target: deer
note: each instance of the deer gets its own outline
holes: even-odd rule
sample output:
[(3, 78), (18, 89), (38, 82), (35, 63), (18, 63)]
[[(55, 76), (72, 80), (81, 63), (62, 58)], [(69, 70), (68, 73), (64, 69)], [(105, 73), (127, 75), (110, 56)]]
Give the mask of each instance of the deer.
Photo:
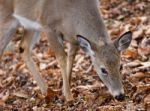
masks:
[[(99, 0), (0, 0), (0, 57), (1, 57), (6, 47), (13, 37), (11, 36), (16, 32), (16, 28), (20, 25), (24, 27), (25, 33), (22, 41), (21, 46), (24, 50), (21, 55), (26, 65), (40, 89), (43, 94), (47, 94), (48, 87), (45, 81), (41, 76), (38, 68), (34, 62), (32, 58), (32, 50), (35, 44), (39, 40), (40, 36), (39, 37), (40, 32), (45, 32), (49, 43), (49, 46), (54, 52), (62, 74), (63, 84), (63, 93), (67, 101), (73, 100), (70, 84), (71, 84), (71, 77), (73, 64), (75, 56), (80, 47), (86, 54), (90, 56), (93, 65), (98, 75), (102, 81), (106, 86), (108, 90), (113, 97), (119, 101), (124, 100), (125, 94), (122, 81), (122, 76), (120, 70), (121, 52), (129, 47), (132, 39), (132, 32), (130, 31), (126, 32), (116, 39), (112, 41), (106, 27), (103, 19), (99, 10)], [(69, 46), (67, 54), (64, 50), (63, 41), (68, 41)]]

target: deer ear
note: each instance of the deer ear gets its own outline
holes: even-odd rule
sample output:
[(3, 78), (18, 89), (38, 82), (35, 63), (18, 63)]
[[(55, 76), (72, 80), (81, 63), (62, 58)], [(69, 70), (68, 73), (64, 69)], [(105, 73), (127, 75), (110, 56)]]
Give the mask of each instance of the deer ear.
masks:
[(77, 41), (80, 46), (84, 52), (85, 52), (89, 55), (93, 55), (94, 53), (91, 47), (91, 45), (89, 41), (90, 40), (88, 40), (82, 36), (81, 35), (77, 35)]
[(115, 41), (114, 43), (116, 48), (119, 50), (117, 51), (122, 51), (128, 48), (131, 42), (132, 38), (132, 32), (130, 31), (123, 34), (123, 35), (116, 40)]

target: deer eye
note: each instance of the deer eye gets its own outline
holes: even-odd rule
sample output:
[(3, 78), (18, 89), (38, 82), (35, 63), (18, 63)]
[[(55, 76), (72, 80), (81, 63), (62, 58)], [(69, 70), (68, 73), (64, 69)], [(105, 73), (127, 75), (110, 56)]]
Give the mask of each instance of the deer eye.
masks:
[(104, 75), (108, 75), (108, 73), (106, 69), (105, 68), (101, 68), (101, 70)]

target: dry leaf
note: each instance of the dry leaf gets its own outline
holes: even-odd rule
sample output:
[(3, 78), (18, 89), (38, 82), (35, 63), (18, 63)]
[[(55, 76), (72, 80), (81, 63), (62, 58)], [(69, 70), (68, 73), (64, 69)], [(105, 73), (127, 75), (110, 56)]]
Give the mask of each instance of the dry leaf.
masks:
[(93, 85), (81, 85), (76, 87), (76, 89), (89, 90), (93, 89), (94, 88), (100, 87), (100, 85), (101, 84), (97, 83)]
[(43, 32), (40, 34), (41, 38), (40, 40), (43, 42), (47, 40), (46, 34)]
[(47, 51), (45, 51), (43, 55), (45, 60), (46, 59), (47, 59), (51, 57), (55, 57), (55, 55), (54, 51), (51, 50), (53, 49), (48, 48)]
[(23, 98), (27, 99), (28, 97), (28, 95), (23, 92), (17, 92), (13, 93), (13, 95), (19, 97), (19, 98)]
[(48, 88), (47, 95), (46, 94), (46, 99), (49, 101), (56, 97), (59, 93), (61, 91), (55, 91), (50, 88)]
[(107, 105), (109, 106), (102, 106), (97, 108), (98, 111), (123, 111), (122, 108), (123, 107), (119, 105), (113, 106)]
[(147, 28), (147, 29), (145, 33), (146, 35), (150, 35), (150, 26), (148, 27)]
[(1, 69), (0, 70), (0, 76), (2, 76), (7, 73)]
[(145, 109), (148, 111), (150, 110), (150, 94), (148, 95), (144, 98), (144, 101)]
[(136, 48), (137, 46), (138, 48), (138, 44), (136, 40), (132, 40), (131, 45), (131, 46)]
[(43, 70), (47, 68), (47, 64), (43, 63), (40, 63), (39, 66), (40, 70)]
[(133, 34), (133, 39), (138, 39), (142, 37), (143, 37), (144, 31), (142, 30), (136, 30), (138, 31), (134, 31)]
[(122, 57), (125, 58), (130, 59), (128, 58), (136, 59), (136, 58), (138, 55), (137, 50), (128, 49), (126, 50), (122, 53)]
[(139, 25), (141, 23), (141, 19), (137, 17), (136, 18), (132, 18), (130, 22), (132, 25)]
[(149, 55), (150, 53), (150, 48), (146, 47), (144, 48), (138, 48), (138, 52), (141, 56), (145, 55)]
[(129, 77), (130, 81), (132, 81), (134, 84), (147, 77), (148, 79), (150, 76), (150, 74), (148, 73), (138, 72), (134, 74), (133, 74)]
[(124, 65), (125, 66), (131, 67), (132, 68), (136, 67), (141, 66), (141, 61), (137, 60), (130, 62)]
[(5, 102), (9, 99), (9, 95), (10, 95), (8, 91), (7, 91), (5, 95), (4, 94), (2, 98), (0, 99)]
[(140, 63), (142, 64), (142, 66), (137, 68), (141, 69), (146, 69), (146, 68), (150, 69), (150, 62), (148, 61), (149, 62), (144, 62)]
[(5, 102), (2, 100), (0, 100), (0, 107), (5, 105)]

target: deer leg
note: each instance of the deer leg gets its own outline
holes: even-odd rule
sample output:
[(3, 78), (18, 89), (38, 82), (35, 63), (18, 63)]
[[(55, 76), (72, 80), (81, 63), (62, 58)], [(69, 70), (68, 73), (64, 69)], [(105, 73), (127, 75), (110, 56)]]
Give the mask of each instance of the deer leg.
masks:
[(42, 93), (43, 94), (47, 94), (47, 89), (48, 87), (41, 75), (40, 75), (38, 67), (37, 67), (32, 58), (32, 51), (33, 47), (39, 38), (40, 36), (39, 37), (40, 32), (36, 31), (33, 31), (27, 30), (27, 32), (25, 32), (25, 36), (22, 42), (21, 46), (24, 50), (22, 54), (22, 56), (25, 62), (27, 67), (30, 71), (34, 79), (37, 83), (37, 84), (39, 87)]
[(4, 51), (6, 47), (11, 40), (13, 36), (14, 32), (15, 33), (17, 25), (18, 25), (18, 21), (12, 17), (13, 9), (13, 0), (0, 0), (0, 58), (1, 58)]
[(16, 29), (18, 25), (19, 24), (17, 20), (13, 19), (8, 19), (10, 20), (4, 21), (0, 20), (0, 58), (1, 58), (4, 51), (6, 47), (12, 39), (13, 35), (16, 31)]
[(63, 83), (63, 92), (65, 97), (67, 101), (73, 100), (73, 99), (70, 88), (69, 83), (68, 76), (67, 78), (67, 73), (66, 68), (67, 70), (66, 66), (67, 66), (66, 60), (67, 62), (67, 56), (65, 52), (63, 47), (59, 41), (57, 37), (58, 37), (57, 35), (52, 32), (49, 31), (48, 34), (48, 38), (50, 47), (54, 52), (56, 56), (56, 58), (60, 67), (61, 73), (62, 73)]
[(67, 64), (67, 74), (69, 81), (70, 84), (71, 82), (71, 77), (73, 64), (76, 53), (77, 52), (78, 46), (70, 43), (69, 46), (68, 51)]

